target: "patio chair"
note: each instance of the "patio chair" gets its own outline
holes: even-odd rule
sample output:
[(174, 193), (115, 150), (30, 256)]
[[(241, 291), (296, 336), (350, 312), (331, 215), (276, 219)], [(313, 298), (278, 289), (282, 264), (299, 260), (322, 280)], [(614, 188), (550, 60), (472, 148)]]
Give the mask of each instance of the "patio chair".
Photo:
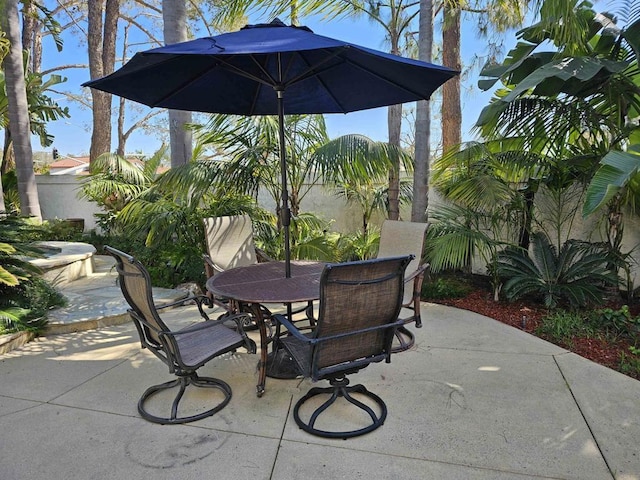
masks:
[[(273, 261), (266, 253), (255, 246), (251, 218), (247, 215), (211, 217), (204, 219), (207, 252), (204, 256), (207, 279), (220, 272), (233, 268), (252, 265), (258, 263)], [(220, 306), (226, 310), (228, 314), (244, 312), (250, 313), (244, 307), (231, 300), (222, 298), (216, 298), (209, 292), (207, 295), (211, 304)], [(271, 324), (272, 313), (267, 306), (261, 304), (262, 315), (266, 322), (271, 336), (275, 335)], [(298, 306), (291, 313), (295, 314), (305, 312), (312, 307), (311, 301), (308, 305)], [(244, 329), (256, 329), (256, 322), (248, 317), (248, 323), (244, 325)], [(280, 331), (276, 330), (275, 336), (280, 336)]]
[[(415, 257), (406, 269), (405, 280), (406, 287), (404, 292), (402, 316), (406, 324), (413, 322), (418, 329), (422, 327), (420, 303), (421, 290), (425, 275), (428, 271), (429, 265), (425, 263), (420, 264), (423, 252), (425, 235), (428, 224), (424, 223), (385, 220), (382, 225), (380, 239), (380, 244), (377, 258), (380, 258), (411, 254)], [(415, 335), (403, 325), (396, 332), (393, 349), (393, 353), (404, 351), (412, 347), (415, 343)]]
[[(205, 262), (205, 272), (208, 278), (220, 272), (236, 267), (247, 266), (266, 261), (273, 261), (264, 252), (255, 246), (251, 218), (247, 215), (211, 217), (204, 219), (205, 234), (207, 250), (203, 257)], [(225, 299), (219, 299), (208, 293), (207, 295), (211, 303), (219, 306), (232, 313), (237, 313), (239, 306)]]
[[(212, 377), (201, 377), (196, 373), (199, 368), (214, 358), (244, 346), (250, 353), (256, 353), (256, 343), (249, 339), (241, 326), (247, 315), (241, 314), (226, 318), (235, 320), (238, 326), (237, 331), (227, 328), (219, 321), (210, 321), (202, 307), (208, 300), (203, 296), (191, 297), (157, 307), (153, 302), (151, 281), (148, 272), (140, 262), (133, 257), (112, 247), (105, 246), (106, 252), (115, 257), (121, 291), (130, 307), (128, 312), (138, 331), (142, 348), (147, 348), (169, 367), (169, 372), (177, 376), (174, 380), (150, 387), (143, 393), (138, 403), (138, 410), (141, 416), (151, 422), (163, 424), (175, 424), (191, 422), (213, 415), (227, 405), (232, 395), (232, 390), (226, 382)], [(188, 387), (201, 388), (212, 388), (222, 393), (222, 400), (212, 408), (192, 415), (179, 415), (180, 403)], [(180, 306), (192, 302), (196, 304), (201, 316), (205, 320), (175, 331), (167, 327), (159, 312), (166, 308)], [(158, 393), (178, 386), (178, 391), (172, 403), (170, 416), (157, 416), (149, 412), (144, 403)]]
[[(293, 358), (300, 374), (315, 381), (327, 378), (331, 386), (327, 388), (311, 388), (308, 393), (298, 400), (293, 410), (294, 420), (300, 428), (313, 435), (332, 438), (350, 438), (371, 432), (383, 424), (387, 415), (386, 405), (380, 397), (370, 392), (362, 385), (349, 386), (348, 376), (357, 372), (373, 362), (390, 361), (391, 349), (395, 329), (404, 323), (398, 318), (402, 305), (405, 270), (413, 256), (406, 256), (337, 264), (326, 265), (321, 278), (319, 311), (315, 329), (309, 334), (303, 334), (284, 316), (275, 315), (278, 321), (289, 329), (290, 335), (279, 340)], [(330, 410), (334, 415), (319, 416), (330, 408), (340, 397), (364, 412), (361, 419), (351, 411), (347, 413), (336, 408)], [(307, 401), (319, 395), (329, 395), (328, 399), (309, 414), (301, 416), (301, 410)], [(356, 429), (347, 430), (333, 428), (357, 418)], [(311, 401), (312, 406), (304, 410), (311, 410), (319, 401)], [(322, 428), (316, 427), (316, 422), (321, 418)]]

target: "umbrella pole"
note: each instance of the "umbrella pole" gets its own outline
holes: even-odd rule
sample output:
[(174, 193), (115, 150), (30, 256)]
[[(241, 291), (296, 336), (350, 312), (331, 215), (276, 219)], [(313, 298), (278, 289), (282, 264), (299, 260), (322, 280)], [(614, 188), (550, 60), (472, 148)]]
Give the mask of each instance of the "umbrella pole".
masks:
[(290, 220), (291, 216), (288, 201), (287, 175), (286, 164), (286, 155), (284, 125), (284, 102), (283, 104), (284, 89), (280, 88), (276, 88), (278, 113), (279, 135), (280, 159), (281, 173), (282, 195), (281, 223), (284, 229), (285, 257), (285, 278), (291, 278), (290, 252)]

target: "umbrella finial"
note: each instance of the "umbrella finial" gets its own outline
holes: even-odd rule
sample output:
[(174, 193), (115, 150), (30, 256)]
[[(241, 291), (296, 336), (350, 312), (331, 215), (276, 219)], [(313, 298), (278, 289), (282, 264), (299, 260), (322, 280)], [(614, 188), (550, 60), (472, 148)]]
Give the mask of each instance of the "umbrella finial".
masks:
[(241, 30), (247, 29), (260, 28), (268, 28), (287, 27), (302, 30), (313, 33), (311, 29), (305, 26), (287, 25), (278, 18), (276, 17), (269, 23), (262, 23), (250, 25), (249, 24), (241, 28)]

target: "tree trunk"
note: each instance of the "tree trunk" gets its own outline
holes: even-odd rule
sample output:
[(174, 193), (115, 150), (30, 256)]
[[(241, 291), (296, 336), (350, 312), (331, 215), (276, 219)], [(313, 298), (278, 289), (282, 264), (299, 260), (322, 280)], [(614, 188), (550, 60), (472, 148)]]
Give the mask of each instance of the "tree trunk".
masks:
[[(104, 25), (102, 20), (103, 6), (103, 0), (88, 0), (88, 51), (90, 75), (93, 80), (113, 72), (115, 61), (115, 43), (117, 31), (117, 24), (119, 13), (119, 0), (106, 0), (104, 10), (105, 14)], [(92, 131), (90, 151), (90, 163), (100, 155), (111, 150), (111, 103), (112, 95), (95, 89), (91, 89), (92, 101)]]
[(0, 174), (6, 174), (11, 170), (15, 168), (15, 162), (14, 153), (12, 147), (11, 132), (9, 124), (5, 129), (4, 136), (4, 140), (2, 154), (2, 163), (0, 166)]
[[(413, 187), (413, 198), (411, 220), (415, 222), (426, 222), (428, 218), (427, 210), (428, 206), (430, 167), (430, 132), (431, 118), (429, 101), (419, 101), (416, 107), (415, 138), (414, 178)], [(432, 62), (433, 28), (433, 0), (420, 0), (419, 33), (419, 59), (428, 62)]]
[(5, 0), (3, 14), (0, 18), (0, 26), (7, 36), (11, 47), (3, 62), (9, 121), (13, 146), (16, 162), (16, 172), (22, 215), (35, 217), (41, 222), (41, 213), (34, 170), (30, 134), (30, 123), (24, 72), (22, 42), (17, 0)]
[(2, 183), (2, 176), (0, 173), (0, 217), (4, 216), (6, 213), (6, 207), (4, 199), (4, 193)]
[[(192, 135), (190, 131), (186, 129), (186, 125), (192, 122), (192, 117), (191, 112), (173, 110), (169, 110), (170, 151), (171, 159), (171, 167), (176, 167), (187, 163), (191, 160), (192, 154)], [(172, 44), (182, 42), (187, 40), (186, 7), (186, 3), (179, 0), (163, 0), (162, 5), (164, 28), (164, 38), (165, 44)]]
[[(443, 97), (441, 111), (443, 153), (447, 152), (452, 147), (461, 143), (461, 129), (462, 117), (460, 103), (460, 77), (456, 76), (445, 83), (442, 88)], [(461, 71), (460, 46), (461, 40), (460, 34), (461, 12), (459, 2), (445, 2), (444, 13), (442, 52), (444, 66)]]
[(31, 0), (23, 0), (22, 23), (22, 31), (21, 36), (23, 49), (29, 52), (29, 63), (27, 63), (27, 69), (33, 72), (34, 71), (32, 53), (33, 49), (34, 33), (37, 25), (39, 26), (35, 10), (35, 6)]
[[(399, 160), (397, 155), (390, 155), (392, 165), (389, 170), (388, 205), (388, 218), (391, 220), (399, 220)], [(400, 145), (402, 113), (402, 105), (393, 105), (388, 108), (388, 116), (389, 144), (399, 149)]]
[[(390, 155), (392, 165), (389, 171), (388, 202), (388, 218), (391, 220), (399, 220), (399, 160), (396, 155)], [(402, 105), (393, 105), (388, 107), (388, 142), (390, 146), (395, 146), (399, 152), (401, 145)], [(399, 39), (400, 32), (397, 32), (395, 28), (391, 28), (389, 32), (391, 44), (391, 54), (399, 55)]]

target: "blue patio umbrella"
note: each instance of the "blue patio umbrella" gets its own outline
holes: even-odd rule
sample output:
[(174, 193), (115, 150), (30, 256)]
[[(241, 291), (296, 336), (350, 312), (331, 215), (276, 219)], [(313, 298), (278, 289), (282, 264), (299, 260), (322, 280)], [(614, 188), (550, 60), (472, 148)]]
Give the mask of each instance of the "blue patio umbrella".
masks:
[(459, 73), (447, 68), (378, 51), (316, 34), (306, 27), (287, 26), (277, 19), (268, 24), (248, 25), (238, 31), (165, 46), (138, 53), (122, 67), (108, 76), (82, 84), (153, 107), (202, 112), (244, 115), (279, 115), (280, 162), (282, 181), (282, 198), (281, 221), (284, 228), (286, 277), (290, 277), (290, 261), (289, 232), (290, 216), (286, 170), (284, 126), (284, 114), (343, 113), (427, 99), (442, 84)]

